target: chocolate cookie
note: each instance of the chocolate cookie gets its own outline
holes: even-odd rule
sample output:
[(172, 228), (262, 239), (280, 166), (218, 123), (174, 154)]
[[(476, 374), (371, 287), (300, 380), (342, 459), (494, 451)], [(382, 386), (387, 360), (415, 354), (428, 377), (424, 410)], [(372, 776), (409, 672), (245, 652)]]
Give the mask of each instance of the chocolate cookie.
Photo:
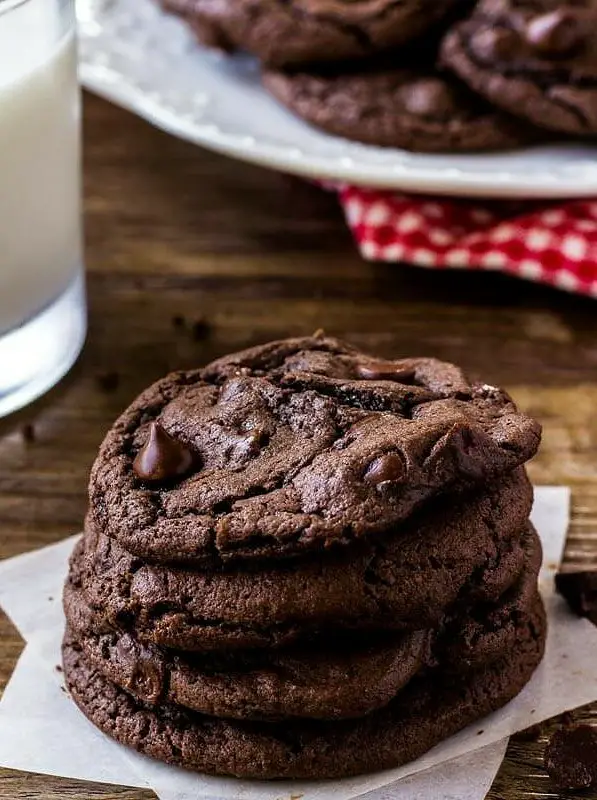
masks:
[(544, 128), (582, 135), (595, 135), (597, 131), (597, 7), (594, 0), (569, 0), (566, 4), (556, 0), (481, 0), (470, 18), (454, 26), (446, 36), (442, 49), (442, 62), (453, 70), (477, 92), (499, 107)]
[(392, 529), (441, 492), (462, 490), (493, 480), (525, 462), (537, 451), (541, 426), (518, 411), (508, 395), (496, 387), (470, 382), (458, 367), (432, 359), (378, 360), (334, 339), (315, 337), (270, 343), (222, 359), (201, 370), (174, 373), (149, 388), (121, 416), (103, 442), (90, 480), (90, 513), (94, 526), (136, 555), (154, 560), (215, 564), (236, 559), (277, 558), (343, 546)]
[(387, 0), (247, 0), (161, 0), (164, 7), (190, 21), (201, 42), (227, 51), (240, 48), (256, 55), (268, 64), (285, 65), (359, 58), (410, 42), (433, 27), (453, 10), (468, 5), (468, 0), (402, 0), (398, 3)]
[(401, 148), (418, 152), (454, 152), (502, 150), (523, 145), (539, 138), (536, 129), (507, 114), (497, 110), (449, 74), (442, 74), (432, 68), (424, 69), (390, 68), (358, 72), (358, 64), (348, 72), (288, 72), (264, 70), (263, 85), (282, 103), (304, 120), (330, 133), (373, 145)]
[(68, 587), (65, 597), (65, 611), (71, 635), (80, 645), (88, 661), (110, 680), (140, 700), (154, 705), (167, 701), (207, 715), (244, 719), (306, 718), (335, 719), (362, 716), (388, 704), (417, 673), (433, 664), (460, 674), (483, 667), (500, 659), (503, 653), (515, 648), (540, 603), (536, 587), (541, 555), (538, 537), (533, 532), (528, 541), (529, 554), (524, 573), (518, 582), (498, 603), (475, 606), (473, 615), (467, 607), (448, 612), (446, 621), (436, 633), (431, 630), (343, 639), (330, 637), (314, 645), (301, 645), (279, 651), (253, 651), (202, 658), (141, 643), (130, 633), (110, 629), (100, 614), (87, 606), (81, 591)]
[(521, 468), (482, 492), (439, 501), (407, 522), (398, 534), (375, 543), (364, 541), (335, 553), (272, 565), (261, 565), (258, 570), (234, 569), (203, 571), (142, 563), (88, 524), (85, 539), (74, 552), (69, 579), (75, 587), (82, 586), (90, 606), (101, 610), (110, 624), (135, 630), (142, 640), (177, 648), (202, 650), (280, 646), (321, 628), (421, 628), (435, 626), (459, 594), (478, 599), (497, 600), (522, 571), (525, 555), (521, 538), (532, 503), (532, 488)]
[(360, 719), (325, 722), (304, 720), (279, 723), (228, 721), (183, 711), (175, 705), (165, 705), (156, 710), (140, 703), (108, 680), (86, 660), (79, 646), (67, 635), (63, 648), (65, 678), (72, 697), (83, 712), (96, 726), (120, 742), (161, 760), (211, 774), (227, 774), (250, 778), (334, 778), (394, 767), (418, 757), (440, 741), (506, 703), (518, 693), (528, 681), (542, 657), (545, 637), (545, 616), (540, 606), (517, 647), (500, 661), (471, 675), (461, 676), (435, 674), (409, 683), (389, 705)]
[(430, 631), (422, 631), (378, 637), (371, 642), (335, 642), (332, 648), (310, 647), (279, 651), (260, 651), (237, 654), (235, 658), (203, 659), (141, 643), (130, 634), (107, 630), (99, 634), (92, 630), (94, 622), (84, 618), (85, 611), (76, 610), (77, 596), (70, 596), (67, 606), (67, 617), (71, 635), (80, 645), (88, 661), (106, 677), (141, 701), (153, 705), (168, 702), (211, 716), (242, 719), (274, 719), (293, 718), (336, 719), (358, 717), (384, 706), (411, 680), (429, 659)]

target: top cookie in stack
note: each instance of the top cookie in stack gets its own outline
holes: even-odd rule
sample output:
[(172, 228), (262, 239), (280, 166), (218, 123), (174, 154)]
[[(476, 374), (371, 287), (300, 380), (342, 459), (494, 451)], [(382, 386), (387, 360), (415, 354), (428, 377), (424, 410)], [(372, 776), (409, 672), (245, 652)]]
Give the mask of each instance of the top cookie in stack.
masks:
[(271, 343), (221, 359), (200, 370), (172, 374), (145, 391), (119, 419), (105, 439), (92, 472), (86, 533), (73, 556), (64, 598), (68, 623), (63, 655), (67, 681), (75, 701), (98, 726), (117, 739), (155, 757), (203, 771), (253, 777), (335, 777), (394, 766), (416, 757), (434, 744), (511, 699), (529, 679), (543, 652), (546, 619), (536, 585), (542, 550), (528, 518), (533, 494), (522, 466), (538, 449), (540, 426), (519, 412), (503, 390), (469, 381), (458, 367), (431, 359), (378, 360), (336, 340), (319, 336)]
[(243, 49), (257, 56), (264, 65), (264, 85), (277, 99), (308, 122), (334, 134), (368, 143), (426, 152), (455, 152), (508, 149), (564, 134), (591, 136), (597, 135), (597, 5), (594, 0), (477, 0), (320, 0), (161, 0), (166, 9), (185, 17), (202, 43), (228, 50)]

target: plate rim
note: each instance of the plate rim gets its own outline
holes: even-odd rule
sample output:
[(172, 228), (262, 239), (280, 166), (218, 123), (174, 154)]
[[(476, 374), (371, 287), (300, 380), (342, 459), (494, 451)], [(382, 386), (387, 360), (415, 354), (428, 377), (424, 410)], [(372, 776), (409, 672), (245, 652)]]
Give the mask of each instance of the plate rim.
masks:
[[(80, 81), (85, 88), (144, 119), (151, 124), (174, 136), (219, 153), (248, 163), (307, 178), (330, 182), (434, 196), (479, 197), (501, 199), (538, 200), (576, 199), (597, 197), (597, 152), (594, 178), (590, 173), (584, 180), (553, 175), (546, 180), (532, 184), (522, 170), (519, 177), (512, 172), (494, 172), (489, 183), (487, 174), (461, 171), (457, 168), (444, 167), (435, 173), (429, 167), (414, 171), (411, 165), (402, 171), (388, 169), (387, 163), (360, 165), (352, 158), (347, 159), (351, 164), (342, 165), (342, 159), (310, 154), (308, 158), (297, 148), (260, 142), (253, 137), (225, 131), (213, 121), (199, 122), (185, 118), (169, 108), (155, 96), (130, 80), (126, 74), (105, 64), (98, 65), (82, 53), (79, 65)], [(84, 38), (84, 32), (80, 30), (80, 37)]]

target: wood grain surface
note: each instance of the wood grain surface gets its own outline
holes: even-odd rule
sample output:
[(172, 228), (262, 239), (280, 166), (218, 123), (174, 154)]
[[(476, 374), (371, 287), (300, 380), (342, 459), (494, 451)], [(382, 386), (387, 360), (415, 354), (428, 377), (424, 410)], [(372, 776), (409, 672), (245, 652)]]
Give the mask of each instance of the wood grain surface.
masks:
[[(545, 430), (543, 450), (530, 467), (534, 482), (571, 485), (574, 511), (567, 549), (569, 562), (597, 565), (597, 306), (595, 302), (492, 274), (462, 274), (365, 263), (357, 255), (334, 197), (304, 182), (225, 159), (176, 140), (96, 98), (85, 97), (85, 204), (90, 313), (89, 339), (79, 363), (62, 385), (28, 410), (0, 422), (0, 558), (49, 544), (80, 529), (85, 507), (87, 473), (102, 436), (116, 415), (142, 388), (171, 369), (198, 365), (227, 351), (281, 336), (310, 333), (319, 327), (385, 355), (431, 354), (460, 363), (486, 380), (505, 385), (524, 408), (541, 420)], [(514, 739), (490, 795), (491, 800), (559, 798), (540, 766), (545, 733)], [(153, 793), (0, 770), (0, 800), (96, 799), (149, 800)], [(0, 689), (5, 685), (23, 643), (0, 613)]]

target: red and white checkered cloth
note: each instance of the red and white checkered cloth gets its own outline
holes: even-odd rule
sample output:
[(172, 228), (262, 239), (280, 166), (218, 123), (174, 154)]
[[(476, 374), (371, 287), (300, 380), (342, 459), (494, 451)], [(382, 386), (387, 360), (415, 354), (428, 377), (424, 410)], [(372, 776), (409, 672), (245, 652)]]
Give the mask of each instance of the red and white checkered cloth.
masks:
[(430, 198), (347, 186), (336, 187), (347, 221), (364, 258), (377, 261), (404, 262), (431, 268), (451, 268), (501, 271), (526, 279), (544, 283), (569, 291), (597, 297), (597, 200), (578, 200), (555, 203), (464, 200)]

